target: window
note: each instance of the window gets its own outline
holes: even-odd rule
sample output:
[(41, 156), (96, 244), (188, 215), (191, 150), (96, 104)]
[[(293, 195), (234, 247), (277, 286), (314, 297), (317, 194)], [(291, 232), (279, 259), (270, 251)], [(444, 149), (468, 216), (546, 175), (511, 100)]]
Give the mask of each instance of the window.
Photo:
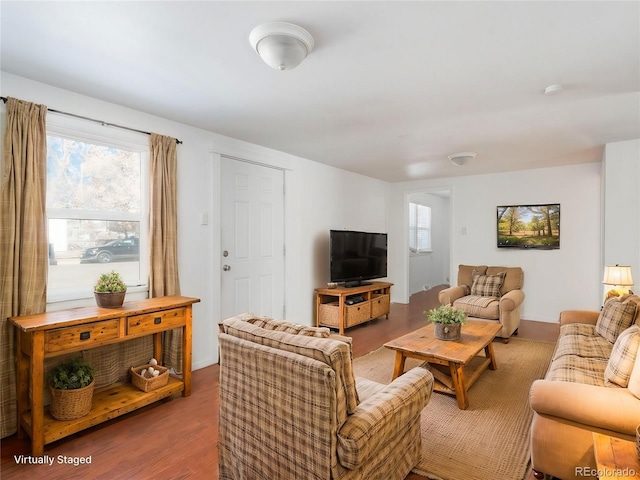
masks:
[(56, 128), (55, 124), (47, 130), (47, 169), (46, 208), (49, 246), (48, 303), (91, 297), (94, 284), (100, 274), (114, 270), (120, 273), (129, 287), (147, 284), (146, 240), (147, 236), (146, 214), (147, 196), (148, 144), (125, 142), (117, 131), (112, 138), (104, 138), (104, 126), (100, 136), (86, 133), (92, 126), (84, 126), (84, 131)]
[(414, 253), (431, 252), (431, 208), (424, 205), (413, 203), (409, 203), (409, 250)]

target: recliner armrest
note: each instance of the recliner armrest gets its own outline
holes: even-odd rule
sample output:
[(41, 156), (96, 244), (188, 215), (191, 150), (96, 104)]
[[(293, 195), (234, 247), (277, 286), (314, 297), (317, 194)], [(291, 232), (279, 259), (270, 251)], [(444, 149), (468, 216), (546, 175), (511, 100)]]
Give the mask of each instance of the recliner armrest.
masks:
[(415, 367), (402, 375), (368, 399), (357, 406), (353, 414), (349, 415), (347, 419), (338, 432), (338, 458), (341, 465), (349, 469), (356, 469), (371, 456), (372, 452), (376, 452), (394, 436), (405, 434), (409, 421), (417, 421), (421, 411), (428, 404), (433, 388), (433, 375), (427, 370), (420, 367)]
[(568, 420), (589, 427), (601, 428), (628, 435), (635, 435), (635, 429), (640, 422), (640, 400), (631, 394), (627, 388), (603, 387), (571, 382), (543, 380), (535, 380), (532, 385), (530, 391), (530, 407), (539, 414), (546, 415)]
[(508, 292), (503, 295), (500, 299), (500, 306), (501, 310), (508, 311), (512, 311), (519, 307), (522, 303), (524, 299), (524, 291), (517, 289)]
[(438, 294), (438, 299), (441, 305), (453, 305), (454, 301), (464, 296), (469, 295), (470, 291), (469, 287), (465, 285), (459, 285), (461, 286), (451, 287), (441, 290)]

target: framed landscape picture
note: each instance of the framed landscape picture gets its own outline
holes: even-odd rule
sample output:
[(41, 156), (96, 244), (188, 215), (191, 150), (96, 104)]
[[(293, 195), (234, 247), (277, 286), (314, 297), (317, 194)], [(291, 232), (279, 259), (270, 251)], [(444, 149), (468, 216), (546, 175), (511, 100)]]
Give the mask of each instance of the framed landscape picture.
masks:
[(497, 206), (497, 248), (506, 248), (539, 249), (560, 249), (560, 204), (519, 205)]

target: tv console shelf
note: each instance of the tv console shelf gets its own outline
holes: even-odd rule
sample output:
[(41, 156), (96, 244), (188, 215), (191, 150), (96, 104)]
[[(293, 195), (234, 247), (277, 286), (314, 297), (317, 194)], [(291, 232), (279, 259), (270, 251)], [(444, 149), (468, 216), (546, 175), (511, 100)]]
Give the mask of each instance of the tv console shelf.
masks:
[[(42, 457), (45, 445), (100, 423), (130, 412), (164, 398), (180, 392), (186, 397), (191, 394), (192, 330), (192, 304), (201, 301), (196, 298), (176, 296), (166, 296), (124, 303), (122, 307), (109, 309), (93, 306), (9, 318), (17, 330), (17, 405), (18, 437), (22, 439), (25, 433), (31, 438), (31, 455)], [(44, 404), (44, 363), (47, 358), (121, 342), (140, 337), (153, 335), (154, 358), (162, 358), (163, 332), (175, 328), (181, 328), (183, 333), (182, 356), (183, 371), (181, 380), (171, 377), (167, 385), (146, 393), (127, 383), (102, 388), (94, 392), (91, 411), (85, 416), (75, 420), (62, 421), (52, 418)]]
[[(370, 284), (353, 287), (321, 288), (315, 288), (316, 300), (316, 325), (337, 328), (342, 336), (345, 329), (385, 315), (388, 319), (390, 310), (390, 294), (392, 283), (386, 282), (371, 282)], [(362, 300), (348, 305), (347, 300), (361, 295)]]

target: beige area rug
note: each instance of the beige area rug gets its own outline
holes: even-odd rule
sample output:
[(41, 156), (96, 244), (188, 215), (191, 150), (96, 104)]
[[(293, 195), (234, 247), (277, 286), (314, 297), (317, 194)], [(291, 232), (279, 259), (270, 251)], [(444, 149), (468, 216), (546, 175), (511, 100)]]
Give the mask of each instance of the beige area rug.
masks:
[[(469, 409), (459, 410), (454, 396), (433, 392), (429, 403), (422, 412), (422, 460), (413, 472), (432, 479), (451, 480), (523, 480), (529, 469), (529, 433), (532, 416), (528, 401), (530, 386), (535, 379), (542, 378), (546, 372), (555, 344), (512, 338), (508, 344), (497, 341), (493, 343), (498, 368), (494, 371), (486, 370), (469, 390)], [(382, 347), (377, 350), (354, 360), (355, 375), (386, 384), (391, 381), (394, 363), (395, 352)], [(421, 362), (407, 358), (405, 371)]]

